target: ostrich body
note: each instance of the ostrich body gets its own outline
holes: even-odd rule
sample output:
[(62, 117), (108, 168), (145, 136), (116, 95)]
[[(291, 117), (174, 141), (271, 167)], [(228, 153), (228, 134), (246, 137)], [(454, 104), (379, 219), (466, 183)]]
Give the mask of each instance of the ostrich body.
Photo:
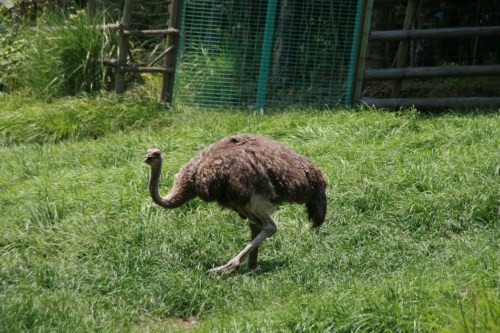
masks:
[(196, 197), (209, 202), (216, 201), (220, 206), (234, 210), (244, 219), (248, 219), (252, 237), (251, 242), (226, 264), (209, 271), (221, 273), (234, 271), (240, 266), (245, 257), (249, 256), (249, 269), (256, 269), (259, 244), (278, 230), (270, 215), (279, 205), (288, 202), (305, 204), (314, 228), (319, 228), (325, 219), (326, 211), (326, 182), (321, 172), (310, 160), (279, 143), (259, 135), (243, 134), (225, 138), (207, 147), (189, 162), (183, 166), (175, 176), (173, 187), (165, 197), (160, 196), (158, 188), (162, 165), (161, 151), (155, 148), (147, 150), (144, 162), (150, 165), (151, 171), (149, 182), (149, 189), (153, 202), (165, 208), (175, 208)]

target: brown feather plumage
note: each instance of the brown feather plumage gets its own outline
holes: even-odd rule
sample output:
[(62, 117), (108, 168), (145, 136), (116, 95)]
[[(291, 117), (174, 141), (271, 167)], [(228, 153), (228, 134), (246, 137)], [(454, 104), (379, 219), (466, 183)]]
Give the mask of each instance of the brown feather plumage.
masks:
[[(326, 213), (326, 184), (323, 174), (310, 160), (279, 143), (261, 136), (249, 134), (241, 134), (225, 138), (207, 147), (181, 168), (175, 178), (173, 187), (168, 195), (163, 199), (157, 195), (158, 177), (150, 181), (150, 189), (154, 201), (167, 208), (176, 207), (196, 196), (205, 201), (214, 201), (227, 208), (233, 209), (244, 218), (249, 218), (253, 226), (258, 230), (265, 229), (266, 224), (275, 225), (268, 216), (274, 208), (285, 202), (306, 204), (307, 211), (314, 227), (318, 227), (323, 223)], [(154, 156), (148, 162), (148, 156), (153, 156), (153, 150), (149, 150), (145, 161), (152, 166), (152, 177), (157, 176), (161, 167), (161, 156), (158, 168), (155, 167)], [(257, 233), (252, 228), (252, 234)]]

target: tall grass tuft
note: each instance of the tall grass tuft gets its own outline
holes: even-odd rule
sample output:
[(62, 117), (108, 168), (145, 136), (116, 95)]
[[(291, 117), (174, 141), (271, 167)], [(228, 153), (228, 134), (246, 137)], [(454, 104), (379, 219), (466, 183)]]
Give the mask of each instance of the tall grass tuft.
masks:
[(89, 27), (96, 25), (97, 21), (90, 24), (83, 10), (66, 17), (62, 15), (48, 14), (40, 18), (36, 31), (28, 36), (30, 47), (25, 51), (26, 63), (21, 69), (20, 79), (20, 85), (37, 96), (49, 99), (60, 96), (75, 95), (81, 93), (93, 93), (101, 90), (110, 84), (110, 79), (102, 62), (103, 58), (115, 51), (111, 46), (112, 36), (103, 30)]

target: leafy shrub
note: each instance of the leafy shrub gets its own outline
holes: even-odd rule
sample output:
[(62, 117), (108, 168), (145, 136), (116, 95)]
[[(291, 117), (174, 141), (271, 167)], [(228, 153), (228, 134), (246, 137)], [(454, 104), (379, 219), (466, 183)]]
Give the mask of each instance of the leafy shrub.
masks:
[(4, 4), (4, 6), (0, 5), (0, 91), (9, 91), (15, 89), (18, 79), (19, 69), (24, 60), (24, 51), (27, 45), (27, 41), (20, 33), (20, 26), (14, 22), (14, 15), (12, 10)]

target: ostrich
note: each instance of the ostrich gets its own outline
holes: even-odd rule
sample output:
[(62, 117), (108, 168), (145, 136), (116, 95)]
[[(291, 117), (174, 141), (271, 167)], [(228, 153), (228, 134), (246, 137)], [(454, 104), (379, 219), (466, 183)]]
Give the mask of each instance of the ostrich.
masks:
[(278, 206), (285, 202), (289, 202), (305, 204), (314, 228), (319, 228), (325, 219), (326, 211), (326, 182), (321, 172), (310, 160), (279, 143), (261, 136), (249, 134), (241, 134), (225, 138), (207, 147), (181, 168), (175, 176), (173, 187), (165, 197), (160, 196), (158, 188), (162, 165), (162, 158), (160, 150), (156, 148), (147, 150), (144, 162), (150, 166), (149, 191), (153, 202), (165, 208), (175, 208), (196, 197), (208, 202), (216, 201), (220, 206), (234, 210), (244, 219), (248, 219), (251, 232), (251, 242), (239, 253), (223, 265), (208, 271), (218, 273), (228, 273), (236, 270), (248, 255), (248, 268), (252, 270), (257, 267), (258, 245), (277, 231), (277, 227), (270, 215)]

